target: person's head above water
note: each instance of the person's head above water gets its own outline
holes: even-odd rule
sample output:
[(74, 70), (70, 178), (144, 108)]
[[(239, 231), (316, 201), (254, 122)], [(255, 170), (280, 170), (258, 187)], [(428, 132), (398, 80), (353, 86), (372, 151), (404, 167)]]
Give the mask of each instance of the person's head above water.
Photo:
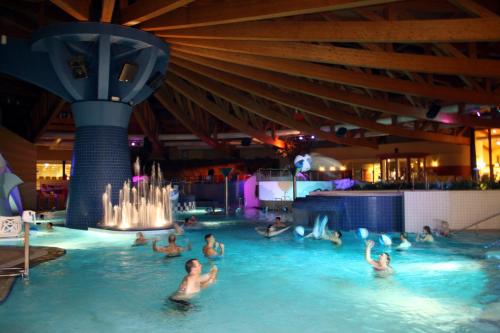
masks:
[(340, 230), (338, 230), (334, 232), (334, 236), (338, 237), (339, 239), (342, 238), (342, 234)]
[(423, 227), (424, 234), (425, 233), (430, 234), (432, 233), (430, 227), (426, 225), (426, 226)]
[(206, 242), (206, 243), (210, 243), (215, 241), (215, 236), (214, 238), (213, 234), (206, 234), (204, 238)]
[(379, 264), (380, 262), (383, 266), (384, 264), (388, 266), (390, 265), (390, 263), (391, 259), (389, 254), (386, 252), (384, 252), (379, 255)]
[(144, 238), (144, 236), (142, 232), (137, 232), (136, 234), (136, 238), (140, 239)]
[(275, 219), (276, 222), (280, 222), (281, 221), (281, 217), (280, 216), (276, 216)]
[(168, 237), (168, 243), (170, 244), (174, 244), (176, 240), (176, 238), (175, 234), (170, 234)]
[(187, 216), (184, 220), (184, 223), (189, 223), (190, 220)]
[(400, 232), (400, 240), (403, 241), (408, 240), (408, 236), (406, 232), (402, 232), (401, 234)]
[(185, 269), (188, 274), (200, 274), (201, 272), (202, 266), (200, 262), (196, 259), (191, 259), (185, 262)]

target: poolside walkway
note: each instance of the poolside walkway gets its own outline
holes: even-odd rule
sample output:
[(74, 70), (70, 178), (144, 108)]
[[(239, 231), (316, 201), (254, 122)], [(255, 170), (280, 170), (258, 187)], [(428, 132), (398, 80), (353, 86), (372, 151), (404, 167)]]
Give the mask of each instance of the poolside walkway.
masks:
[[(24, 268), (24, 248), (21, 246), (0, 246), (0, 269), (5, 268)], [(33, 267), (40, 263), (52, 260), (64, 255), (67, 252), (63, 249), (54, 247), (30, 247), (30, 267)], [(6, 300), (13, 285), (17, 277), (0, 277), (0, 304)]]

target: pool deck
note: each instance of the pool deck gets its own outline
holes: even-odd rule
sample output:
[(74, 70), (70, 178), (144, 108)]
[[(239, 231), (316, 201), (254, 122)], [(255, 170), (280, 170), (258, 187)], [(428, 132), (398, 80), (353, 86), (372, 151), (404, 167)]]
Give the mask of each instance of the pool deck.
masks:
[[(21, 246), (0, 246), (0, 269), (5, 268), (24, 268), (24, 248)], [(30, 268), (35, 266), (41, 263), (56, 259), (62, 256), (67, 252), (63, 249), (54, 247), (30, 247)], [(0, 277), (0, 305), (6, 300), (17, 277)]]

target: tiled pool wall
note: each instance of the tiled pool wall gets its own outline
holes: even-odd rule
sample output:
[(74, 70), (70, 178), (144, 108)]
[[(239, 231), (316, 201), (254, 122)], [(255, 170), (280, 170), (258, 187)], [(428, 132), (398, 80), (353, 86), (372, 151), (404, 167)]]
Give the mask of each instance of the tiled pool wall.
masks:
[[(428, 225), (432, 228), (436, 228), (440, 226), (441, 220), (447, 221), (452, 230), (460, 229), (500, 212), (500, 190), (474, 191), (404, 191), (404, 212), (405, 230), (411, 232), (416, 232), (422, 230), (423, 225)], [(488, 229), (500, 229), (500, 215), (478, 225), (477, 229), (483, 230)], [(475, 230), (475, 227), (470, 230)]]
[(299, 198), (294, 202), (293, 207), (294, 223), (304, 225), (312, 226), (317, 215), (327, 215), (329, 220), (328, 225), (330, 229), (352, 230), (361, 227), (365, 227), (372, 231), (380, 232), (401, 231), (404, 225), (403, 220), (404, 216), (403, 209), (403, 198), (402, 193), (395, 193), (391, 195), (376, 196), (378, 195), (362, 196), (308, 196), (305, 198)]
[[(409, 191), (375, 194), (371, 195), (360, 191), (359, 196), (352, 192), (345, 195), (339, 194), (332, 196), (308, 196), (304, 198), (298, 198), (293, 205), (294, 224), (313, 226), (315, 217), (321, 214), (329, 216), (329, 229), (353, 230), (362, 226), (372, 231), (381, 232), (398, 231), (417, 232), (421, 231), (423, 226), (428, 225), (432, 228), (439, 228), (442, 220), (449, 222), (451, 230), (458, 230), (500, 212), (500, 191)], [(500, 216), (496, 216), (472, 228), (472, 230), (500, 229)]]

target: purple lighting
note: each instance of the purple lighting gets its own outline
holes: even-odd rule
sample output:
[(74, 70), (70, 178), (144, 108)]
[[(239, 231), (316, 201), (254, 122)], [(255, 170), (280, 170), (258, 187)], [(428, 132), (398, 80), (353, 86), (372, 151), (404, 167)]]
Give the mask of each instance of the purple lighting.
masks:
[(315, 136), (313, 135), (312, 134), (311, 139), (315, 139)]
[(299, 140), (304, 140), (304, 137), (303, 136), (299, 136)]
[(137, 143), (133, 142), (132, 141), (131, 146), (135, 146), (136, 144)]
[(476, 111), (476, 114), (479, 118), (481, 115), (482, 114), (478, 111)]

